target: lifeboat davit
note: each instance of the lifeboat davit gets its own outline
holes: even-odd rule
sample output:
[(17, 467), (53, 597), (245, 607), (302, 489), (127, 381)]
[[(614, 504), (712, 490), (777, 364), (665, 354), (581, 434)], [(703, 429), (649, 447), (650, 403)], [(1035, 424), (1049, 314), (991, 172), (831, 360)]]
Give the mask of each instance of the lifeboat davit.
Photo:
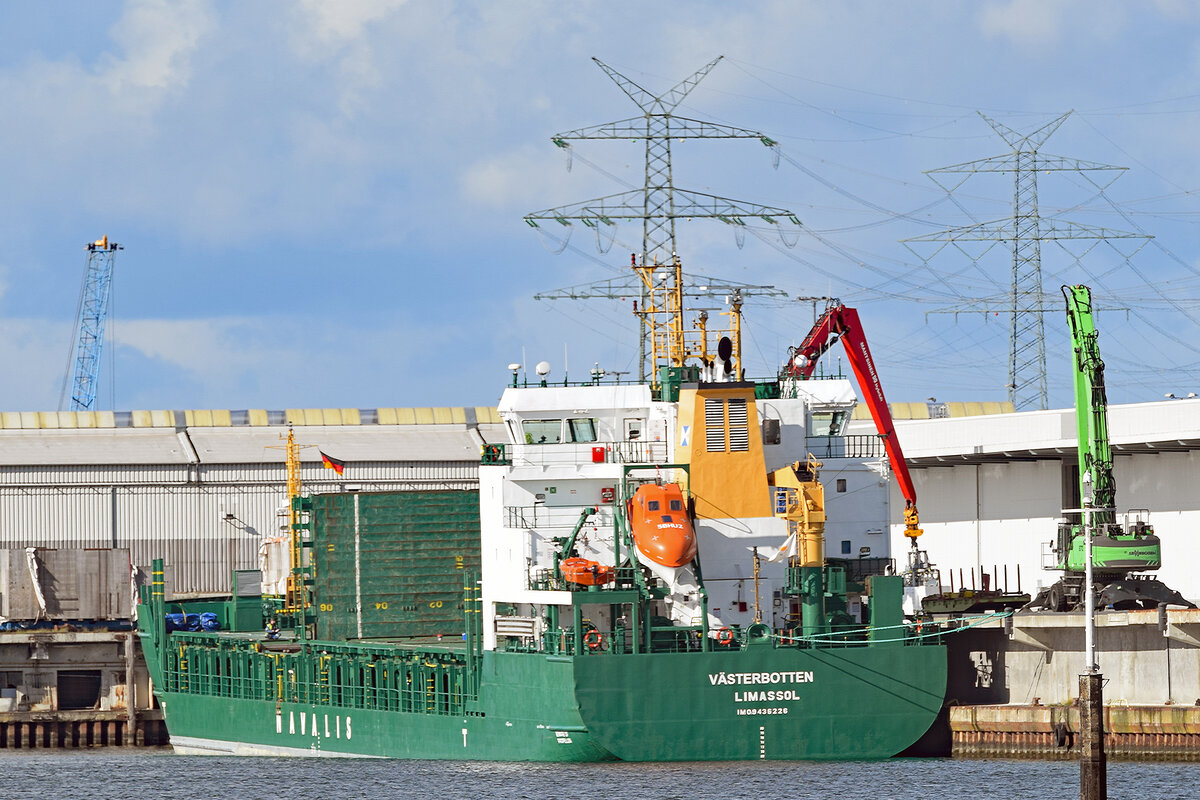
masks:
[(688, 515), (681, 487), (675, 483), (661, 484), (644, 484), (638, 487), (628, 505), (628, 516), (633, 537), (639, 551), (654, 562), (667, 567), (679, 567), (690, 563), (695, 557), (697, 549), (695, 533)]
[(602, 565), (597, 562), (578, 557), (572, 557), (562, 561), (560, 567), (563, 578), (566, 582), (589, 586), (594, 585), (602, 585), (612, 582), (615, 576), (612, 567)]

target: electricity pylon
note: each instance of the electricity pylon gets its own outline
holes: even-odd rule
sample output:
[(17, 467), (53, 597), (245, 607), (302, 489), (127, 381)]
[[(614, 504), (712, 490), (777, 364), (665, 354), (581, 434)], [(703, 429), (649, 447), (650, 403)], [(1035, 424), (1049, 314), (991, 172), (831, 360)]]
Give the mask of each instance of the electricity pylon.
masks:
[[(1041, 242), (1051, 240), (1081, 239), (1148, 238), (1143, 235), (1040, 217), (1037, 190), (1037, 173), (1070, 171), (1079, 173), (1099, 189), (1105, 189), (1127, 168), (1040, 153), (1039, 149), (1073, 112), (1068, 112), (1024, 136), (979, 112), (979, 115), (1012, 149), (1011, 153), (929, 170), (925, 172), (948, 193), (962, 185), (970, 175), (987, 172), (1013, 173), (1014, 179), (1013, 214), (1010, 218), (964, 226), (902, 240), (906, 243), (933, 242), (954, 243), (972, 241), (1012, 242), (1011, 281), (1008, 308), (997, 309), (1011, 315), (1008, 379), (1009, 398), (1017, 411), (1048, 408), (1048, 397), (1043, 316), (1045, 311), (1041, 266)], [(1116, 173), (1102, 185), (1083, 174), (1092, 171)], [(962, 175), (954, 185), (945, 185), (934, 176), (942, 174)]]
[[(758, 205), (700, 192), (676, 188), (673, 183), (670, 140), (705, 138), (756, 138), (768, 147), (776, 147), (778, 143), (759, 132), (677, 116), (672, 112), (724, 56), (720, 56), (663, 94), (654, 95), (596, 58), (592, 59), (644, 113), (640, 116), (553, 135), (552, 142), (561, 149), (570, 147), (570, 140), (591, 139), (645, 140), (645, 180), (642, 188), (525, 215), (525, 222), (536, 229), (540, 222), (554, 221), (569, 228), (575, 220), (590, 228), (615, 225), (617, 221), (641, 220), (643, 227), (641, 263), (670, 265), (677, 252), (675, 224), (677, 219), (702, 218), (717, 219), (731, 225), (744, 226), (746, 217), (754, 217), (776, 226), (781, 218), (799, 227), (800, 220), (789, 210)], [(639, 378), (646, 379), (646, 327), (644, 319), (640, 326)], [(638, 292), (644, 308), (645, 290), (630, 282), (629, 292)]]

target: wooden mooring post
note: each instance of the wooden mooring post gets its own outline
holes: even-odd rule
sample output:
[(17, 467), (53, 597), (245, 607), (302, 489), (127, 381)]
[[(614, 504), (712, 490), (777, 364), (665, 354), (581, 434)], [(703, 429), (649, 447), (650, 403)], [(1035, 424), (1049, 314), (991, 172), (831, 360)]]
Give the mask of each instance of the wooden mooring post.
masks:
[(1107, 800), (1106, 756), (1104, 746), (1104, 712), (1102, 686), (1104, 680), (1099, 672), (1090, 671), (1079, 676), (1080, 748), (1080, 800)]

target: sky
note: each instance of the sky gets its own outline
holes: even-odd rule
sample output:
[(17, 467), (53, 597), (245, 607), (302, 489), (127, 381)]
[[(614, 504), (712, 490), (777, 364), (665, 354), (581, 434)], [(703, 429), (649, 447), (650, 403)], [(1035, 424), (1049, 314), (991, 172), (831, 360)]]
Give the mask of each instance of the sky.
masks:
[(1041, 248), (1049, 406), (1070, 405), (1070, 351), (1059, 285), (1085, 282), (1095, 293), (1110, 402), (1137, 402), (1200, 391), (1200, 156), (1195, 137), (1200, 109), (1200, 5), (1188, 0), (980, 0), (976, 2), (539, 2), (356, 0), (265, 3), (61, 0), (0, 4), (0, 181), (0, 323), (0, 410), (55, 410), (62, 405), (89, 242), (105, 234), (125, 247), (117, 257), (96, 402), (97, 409), (492, 406), (510, 377), (508, 364), (550, 362), (552, 379), (637, 370), (637, 327), (628, 300), (538, 300), (537, 293), (628, 275), (629, 254), (641, 249), (641, 223), (618, 223), (610, 241), (582, 225), (529, 227), (524, 215), (642, 186), (645, 148), (637, 141), (575, 141), (568, 154), (551, 143), (552, 135), (641, 114), (592, 57), (656, 95), (723, 56), (674, 113), (764, 133), (780, 144), (774, 152), (753, 139), (672, 142), (675, 187), (791, 210), (803, 225), (783, 232), (754, 221), (739, 231), (716, 220), (679, 221), (676, 244), (685, 270), (781, 291), (748, 299), (743, 355), (748, 378), (772, 376), (812, 324), (813, 305), (797, 297), (831, 296), (859, 310), (890, 401), (1007, 400), (1011, 250), (1006, 242), (939, 243), (903, 241), (1013, 215), (1012, 173), (927, 174), (929, 170), (1013, 153), (987, 120), (1025, 135), (1070, 112), (1039, 152), (1123, 169), (1037, 173), (1041, 217), (1105, 229), (1106, 240), (1046, 240)]

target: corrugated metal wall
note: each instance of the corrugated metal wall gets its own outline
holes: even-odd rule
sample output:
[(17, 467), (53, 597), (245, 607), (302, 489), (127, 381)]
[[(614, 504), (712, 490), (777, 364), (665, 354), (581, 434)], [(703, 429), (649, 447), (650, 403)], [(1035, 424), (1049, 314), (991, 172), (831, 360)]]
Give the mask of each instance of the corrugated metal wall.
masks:
[(28, 465), (0, 467), (0, 485), (20, 486), (29, 485), (98, 485), (164, 483), (183, 483), (189, 480), (189, 465), (192, 471), (196, 466), (187, 464), (165, 465)]
[[(147, 567), (155, 557), (166, 559), (169, 592), (185, 596), (229, 592), (231, 569), (260, 569), (259, 552), (264, 539), (282, 535), (279, 510), (287, 504), (283, 468), (273, 465), (219, 465), (201, 470), (202, 482), (185, 483), (186, 472), (148, 469), (125, 472), (104, 467), (42, 468), (38, 477), (55, 476), (40, 486), (23, 474), (17, 486), (0, 484), (0, 548), (25, 547), (73, 548), (96, 547), (129, 547), (134, 566)], [(427, 489), (476, 489), (478, 468), (473, 464), (412, 464), (379, 462), (360, 472), (356, 463), (354, 477), (329, 480), (333, 470), (305, 470), (314, 476), (305, 483), (305, 491), (313, 494), (343, 491), (347, 486), (376, 491)], [(127, 477), (136, 473), (141, 482), (108, 481), (104, 478)]]
[[(355, 461), (351, 473), (340, 476), (320, 465), (302, 464), (301, 479), (304, 486), (311, 487), (338, 487), (363, 483), (394, 482), (434, 482), (439, 484), (468, 482), (474, 485), (477, 480), (478, 462)], [(286, 478), (282, 464), (205, 464), (199, 466), (199, 479), (201, 483), (262, 483), (283, 484)]]
[(474, 448), (494, 434), (499, 418), (494, 408), (260, 410), (0, 413), (0, 548), (129, 548), (133, 566), (147, 569), (154, 558), (165, 558), (168, 593), (180, 596), (228, 593), (232, 569), (262, 569), (260, 555), (286, 552), (283, 510), (287, 502), (283, 444), (288, 424), (326, 426), (313, 434), (330, 453), (350, 461), (343, 476), (323, 467), (314, 448), (302, 450), (301, 478), (305, 494), (430, 490), (478, 490), (478, 464)]

